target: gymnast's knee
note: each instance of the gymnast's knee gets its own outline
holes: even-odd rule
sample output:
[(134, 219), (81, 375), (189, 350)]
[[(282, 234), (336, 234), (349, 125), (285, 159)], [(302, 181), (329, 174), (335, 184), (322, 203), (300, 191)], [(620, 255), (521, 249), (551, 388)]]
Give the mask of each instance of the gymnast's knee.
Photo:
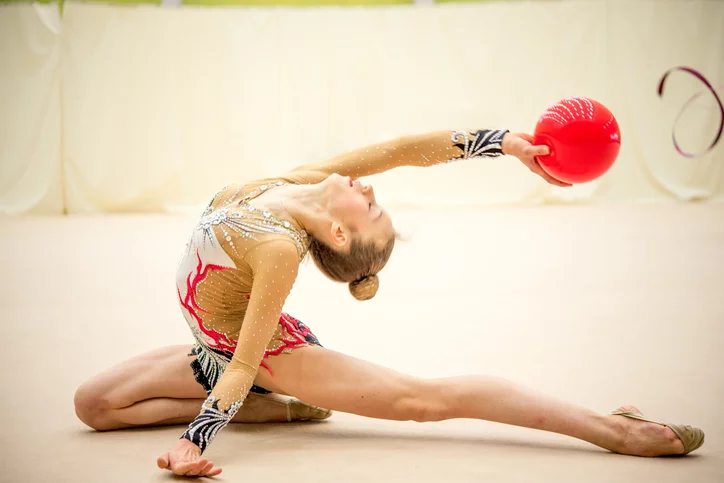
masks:
[(408, 391), (397, 400), (394, 405), (395, 414), (400, 417), (396, 419), (420, 422), (433, 422), (451, 419), (455, 417), (453, 408), (446, 402), (446, 398), (443, 398), (440, 392), (440, 388), (433, 381), (421, 380), (416, 380), (411, 385)]
[(74, 400), (75, 411), (79, 420), (94, 430), (102, 431), (110, 429), (109, 425), (106, 423), (109, 406), (108, 401), (89, 384), (83, 384), (75, 391)]

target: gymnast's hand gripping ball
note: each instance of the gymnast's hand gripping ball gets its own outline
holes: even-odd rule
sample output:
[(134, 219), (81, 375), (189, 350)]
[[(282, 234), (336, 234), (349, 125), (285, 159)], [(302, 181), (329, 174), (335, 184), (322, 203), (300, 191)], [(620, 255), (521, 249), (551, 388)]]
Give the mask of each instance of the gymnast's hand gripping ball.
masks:
[(556, 179), (573, 184), (589, 182), (603, 175), (613, 164), (619, 153), (621, 141), (619, 126), (613, 114), (599, 102), (587, 98), (574, 97), (564, 99), (546, 109), (539, 119), (534, 132), (534, 145), (547, 145), (551, 151), (549, 155), (537, 157), (537, 161), (543, 170)]

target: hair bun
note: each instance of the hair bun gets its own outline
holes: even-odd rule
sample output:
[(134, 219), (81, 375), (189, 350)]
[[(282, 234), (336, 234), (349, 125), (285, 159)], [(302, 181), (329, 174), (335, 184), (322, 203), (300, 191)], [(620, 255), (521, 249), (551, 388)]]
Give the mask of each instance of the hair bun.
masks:
[(355, 281), (349, 283), (349, 289), (351, 293), (356, 299), (361, 301), (368, 300), (374, 297), (379, 287), (379, 280), (377, 275), (372, 275), (366, 276), (359, 280)]

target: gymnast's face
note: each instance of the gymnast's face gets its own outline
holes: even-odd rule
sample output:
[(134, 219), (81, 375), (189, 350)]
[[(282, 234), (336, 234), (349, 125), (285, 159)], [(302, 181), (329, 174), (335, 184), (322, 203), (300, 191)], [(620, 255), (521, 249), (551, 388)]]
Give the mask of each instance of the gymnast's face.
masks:
[(359, 233), (365, 241), (372, 241), (381, 249), (395, 234), (390, 215), (376, 201), (373, 188), (349, 177), (344, 177), (334, 173), (324, 181), (328, 184), (330, 196), (330, 212), (334, 220), (331, 231), (332, 240), (334, 244), (341, 248), (348, 244), (353, 233)]

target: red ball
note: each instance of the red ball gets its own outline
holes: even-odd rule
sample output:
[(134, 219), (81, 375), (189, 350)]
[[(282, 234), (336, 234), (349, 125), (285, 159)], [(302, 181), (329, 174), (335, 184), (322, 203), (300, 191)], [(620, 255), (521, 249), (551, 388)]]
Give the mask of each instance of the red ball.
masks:
[(589, 182), (603, 175), (613, 164), (619, 153), (621, 141), (619, 126), (613, 114), (599, 102), (587, 98), (574, 97), (564, 99), (546, 109), (539, 119), (535, 129), (533, 145), (547, 145), (550, 149), (550, 155), (537, 157), (540, 167), (551, 176), (561, 181), (575, 184)]

